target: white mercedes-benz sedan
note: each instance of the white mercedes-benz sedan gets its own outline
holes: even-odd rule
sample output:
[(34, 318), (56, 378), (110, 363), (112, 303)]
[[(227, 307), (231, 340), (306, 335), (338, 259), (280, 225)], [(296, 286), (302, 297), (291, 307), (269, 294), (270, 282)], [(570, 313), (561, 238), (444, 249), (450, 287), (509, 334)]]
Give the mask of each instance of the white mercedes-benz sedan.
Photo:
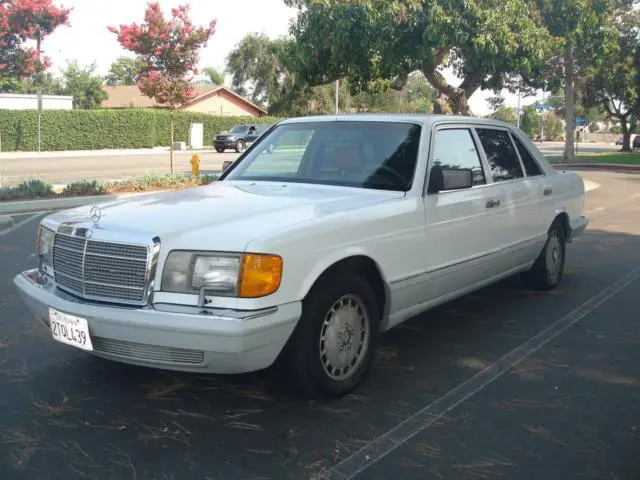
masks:
[(292, 381), (311, 397), (336, 397), (350, 392), (362, 381), (374, 358), (378, 335), (424, 311), (518, 272), (529, 287), (548, 291), (561, 283), (566, 245), (585, 230), (588, 222), (582, 214), (585, 191), (580, 175), (554, 170), (522, 131), (498, 121), (463, 116), (391, 115), (326, 116), (288, 119), (275, 124), (211, 185), (179, 191), (148, 195), (55, 213), (42, 219), (37, 240), (37, 268), (19, 274), (14, 281), (25, 304), (58, 341), (108, 359), (162, 369), (229, 374), (265, 369), (276, 362), (287, 369)]

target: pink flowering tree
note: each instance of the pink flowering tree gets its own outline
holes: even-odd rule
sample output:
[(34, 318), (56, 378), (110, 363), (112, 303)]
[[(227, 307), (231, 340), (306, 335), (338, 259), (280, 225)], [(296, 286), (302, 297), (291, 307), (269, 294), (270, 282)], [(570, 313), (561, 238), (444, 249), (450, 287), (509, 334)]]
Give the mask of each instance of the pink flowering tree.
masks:
[(173, 9), (170, 20), (165, 19), (158, 3), (148, 3), (143, 24), (121, 25), (117, 27), (109, 27), (110, 31), (116, 34), (122, 47), (138, 55), (142, 68), (137, 84), (144, 95), (155, 99), (157, 103), (168, 107), (170, 114), (171, 170), (173, 174), (173, 148), (174, 138), (173, 113), (176, 109), (188, 104), (194, 95), (192, 84), (193, 78), (198, 74), (197, 65), (199, 58), (199, 50), (205, 46), (215, 31), (216, 21), (211, 21), (208, 26), (194, 27), (189, 17), (189, 6), (182, 6)]
[(40, 55), (40, 46), (43, 39), (52, 33), (58, 26), (68, 24), (70, 9), (54, 5), (52, 0), (0, 0), (0, 84), (10, 80), (16, 81), (43, 71), (49, 66), (49, 59)]

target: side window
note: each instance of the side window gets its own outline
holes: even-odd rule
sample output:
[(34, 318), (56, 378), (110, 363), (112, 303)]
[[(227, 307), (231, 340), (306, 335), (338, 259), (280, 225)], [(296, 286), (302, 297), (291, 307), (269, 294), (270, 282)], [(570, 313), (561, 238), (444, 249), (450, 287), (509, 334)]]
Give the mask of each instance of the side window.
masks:
[(435, 167), (439, 166), (444, 168), (461, 169), (471, 169), (472, 173), (473, 185), (480, 185), (486, 183), (485, 176), (476, 146), (471, 133), (469, 129), (447, 129), (436, 131), (434, 138), (433, 165)]
[(543, 174), (542, 170), (534, 158), (529, 151), (515, 135), (511, 135), (515, 144), (521, 159), (524, 165), (527, 176), (539, 176)]
[(495, 182), (511, 180), (525, 177), (515, 149), (510, 139), (508, 131), (482, 128), (476, 130), (490, 166), (493, 178)]

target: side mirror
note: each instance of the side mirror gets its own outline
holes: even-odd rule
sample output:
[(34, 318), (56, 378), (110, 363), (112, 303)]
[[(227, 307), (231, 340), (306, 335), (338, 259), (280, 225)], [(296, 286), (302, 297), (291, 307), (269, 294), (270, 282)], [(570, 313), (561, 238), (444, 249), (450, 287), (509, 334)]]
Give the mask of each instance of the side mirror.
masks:
[(437, 193), (443, 190), (454, 190), (470, 188), (473, 186), (473, 174), (472, 169), (461, 169), (443, 168), (436, 164), (431, 170), (428, 193)]

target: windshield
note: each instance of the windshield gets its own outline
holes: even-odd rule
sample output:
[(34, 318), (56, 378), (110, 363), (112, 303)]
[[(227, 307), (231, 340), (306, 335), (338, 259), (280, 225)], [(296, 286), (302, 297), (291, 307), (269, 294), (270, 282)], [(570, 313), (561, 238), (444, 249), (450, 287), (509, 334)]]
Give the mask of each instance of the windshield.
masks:
[(412, 186), (417, 159), (421, 130), (421, 126), (415, 123), (367, 121), (338, 121), (334, 122), (310, 122), (280, 125), (260, 140), (258, 146), (250, 151), (222, 180), (245, 180), (278, 181), (332, 185), (400, 191), (408, 191)]
[(230, 133), (243, 133), (247, 131), (248, 130), (248, 126), (244, 125), (240, 125), (242, 126), (237, 126), (233, 127), (230, 131)]

